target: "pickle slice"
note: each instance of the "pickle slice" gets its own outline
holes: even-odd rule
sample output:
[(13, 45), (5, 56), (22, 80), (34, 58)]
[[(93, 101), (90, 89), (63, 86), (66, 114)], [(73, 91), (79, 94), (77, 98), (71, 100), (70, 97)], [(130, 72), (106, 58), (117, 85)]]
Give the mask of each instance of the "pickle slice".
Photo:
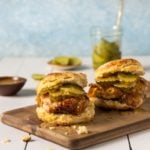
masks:
[(70, 57), (69, 65), (77, 65), (75, 66), (81, 65), (81, 60), (79, 58), (75, 57)]
[(42, 80), (45, 76), (46, 75), (40, 74), (32, 74), (32, 78), (35, 80)]
[(122, 88), (131, 88), (135, 86), (136, 82), (122, 82), (114, 84), (115, 87)]
[(138, 76), (137, 75), (129, 74), (122, 73), (118, 73), (118, 77), (119, 81), (123, 82), (121, 81), (126, 82), (133, 82), (137, 80), (138, 78)]
[(104, 63), (109, 61), (109, 59), (107, 59), (107, 58), (97, 54), (96, 50), (96, 48), (94, 53), (93, 51), (92, 57), (93, 61), (93, 65), (94, 69), (98, 68), (100, 65), (104, 64)]
[(103, 78), (105, 77), (101, 78), (99, 77), (97, 80), (97, 82), (113, 82), (118, 81), (118, 77), (116, 76), (110, 76), (108, 77), (107, 77)]
[(53, 60), (48, 61), (48, 64), (60, 65), (64, 66), (75, 65), (81, 65), (81, 60), (80, 59), (76, 57), (63, 56), (59, 56), (52, 59)]
[(76, 97), (74, 96), (84, 95), (85, 94), (84, 90), (80, 87), (76, 85), (72, 84), (70, 84), (61, 86), (56, 90), (50, 91), (49, 93), (50, 97), (54, 100), (53, 101), (59, 100), (58, 99), (62, 98), (63, 95), (63, 97), (68, 96), (72, 96)]
[(57, 57), (56, 57), (48, 62), (50, 64), (64, 65), (68, 65), (69, 63), (69, 57), (63, 56), (59, 56)]

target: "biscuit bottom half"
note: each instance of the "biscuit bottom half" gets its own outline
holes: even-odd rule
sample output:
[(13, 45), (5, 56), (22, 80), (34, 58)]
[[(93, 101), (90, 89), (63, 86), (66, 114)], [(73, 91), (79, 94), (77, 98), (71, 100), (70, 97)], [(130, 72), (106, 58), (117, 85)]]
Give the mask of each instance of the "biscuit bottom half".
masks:
[(144, 100), (143, 99), (142, 97), (138, 97), (136, 100), (136, 105), (132, 106), (133, 105), (129, 105), (125, 103), (122, 103), (116, 100), (117, 101), (111, 100), (107, 100), (100, 98), (95, 97), (91, 97), (90, 100), (95, 103), (96, 106), (107, 109), (111, 109), (122, 110), (134, 109), (138, 108), (142, 105)]
[(84, 111), (80, 114), (79, 115), (63, 114), (59, 114), (49, 113), (45, 111), (42, 107), (37, 107), (36, 110), (37, 115), (40, 120), (44, 122), (49, 123), (51, 125), (70, 125), (74, 124), (83, 123), (87, 122), (93, 119), (95, 114), (95, 110), (94, 106), (95, 107), (93, 102), (89, 102), (87, 106)]

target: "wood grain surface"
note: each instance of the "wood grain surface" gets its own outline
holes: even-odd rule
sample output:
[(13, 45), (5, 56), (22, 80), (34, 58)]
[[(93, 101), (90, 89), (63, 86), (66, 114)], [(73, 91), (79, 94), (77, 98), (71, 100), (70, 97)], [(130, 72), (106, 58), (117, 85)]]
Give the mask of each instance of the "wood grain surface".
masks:
[(86, 125), (89, 132), (88, 134), (84, 134), (78, 135), (76, 131), (71, 127), (66, 126), (62, 127), (63, 126), (57, 126), (55, 129), (51, 130), (46, 128), (42, 128), (41, 125), (41, 121), (39, 121), (36, 115), (35, 110), (36, 106), (29, 106), (9, 111), (5, 112), (2, 117), (2, 122), (8, 125), (12, 126), (21, 130), (26, 131), (33, 134), (43, 138), (54, 142), (68, 148), (73, 149), (79, 149), (83, 148), (100, 143), (119, 137), (127, 134), (136, 132), (141, 130), (150, 128), (150, 98), (148, 98), (147, 100), (146, 98), (144, 105), (140, 108), (134, 111), (109, 111), (98, 109), (96, 109), (96, 114), (94, 120), (89, 123), (83, 125)]

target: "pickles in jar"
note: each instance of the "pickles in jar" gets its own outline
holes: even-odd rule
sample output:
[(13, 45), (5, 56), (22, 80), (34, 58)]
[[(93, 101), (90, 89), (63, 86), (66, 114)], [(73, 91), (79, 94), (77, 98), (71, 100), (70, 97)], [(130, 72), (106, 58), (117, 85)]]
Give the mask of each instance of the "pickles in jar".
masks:
[(93, 62), (93, 68), (95, 69), (99, 67), (101, 65), (111, 60), (117, 59), (121, 58), (121, 54), (120, 52), (119, 45), (115, 42), (110, 42), (107, 40), (103, 38), (102, 38), (100, 42), (95, 45), (92, 56)]

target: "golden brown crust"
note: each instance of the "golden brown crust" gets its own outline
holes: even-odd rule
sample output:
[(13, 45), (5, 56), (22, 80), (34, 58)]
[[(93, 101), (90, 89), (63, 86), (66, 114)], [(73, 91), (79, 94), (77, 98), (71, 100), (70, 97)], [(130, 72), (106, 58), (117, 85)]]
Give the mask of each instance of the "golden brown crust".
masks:
[(49, 123), (51, 125), (69, 125), (81, 123), (87, 122), (93, 119), (95, 114), (95, 111), (93, 102), (89, 102), (87, 107), (85, 108), (84, 112), (83, 112), (79, 115), (63, 114), (59, 114), (49, 113), (45, 111), (42, 107), (37, 107), (36, 111), (37, 113), (38, 118), (42, 121), (45, 122)]
[(50, 90), (51, 89), (55, 86), (65, 83), (69, 83), (76, 84), (82, 87), (82, 88), (86, 86), (87, 84), (87, 79), (85, 74), (81, 73), (65, 72), (60, 73), (62, 72), (58, 73), (52, 73), (47, 75), (39, 84), (37, 88), (37, 93), (38, 95)]
[(139, 108), (143, 103), (143, 101), (142, 97), (137, 97), (139, 98), (135, 100), (139, 102), (135, 105), (137, 106), (129, 105), (125, 104), (127, 103), (120, 103), (120, 102), (116, 100), (117, 101), (113, 100), (105, 100), (101, 98), (93, 97), (91, 97), (90, 99), (93, 103), (94, 101), (95, 106), (96, 106), (108, 109), (124, 110), (133, 109)]
[(111, 74), (113, 74), (117, 72), (125, 72), (134, 74), (138, 75), (142, 75), (144, 74), (144, 70), (142, 65), (141, 64), (141, 63), (134, 59), (130, 58), (125, 58), (127, 59), (120, 59), (111, 61), (107, 63), (106, 63), (98, 68), (95, 73), (95, 79), (97, 80), (98, 77), (102, 77), (107, 76)]

